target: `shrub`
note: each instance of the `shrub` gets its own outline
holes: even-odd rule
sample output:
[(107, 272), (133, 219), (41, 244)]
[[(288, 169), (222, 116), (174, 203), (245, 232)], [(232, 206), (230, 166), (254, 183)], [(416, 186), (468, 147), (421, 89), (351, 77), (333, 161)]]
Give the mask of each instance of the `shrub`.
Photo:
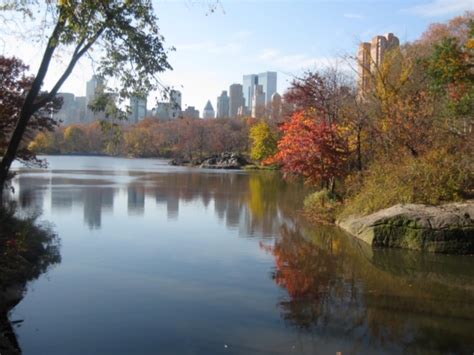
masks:
[(401, 203), (420, 203), (435, 205), (451, 201), (459, 201), (469, 197), (472, 191), (474, 178), (474, 161), (468, 154), (451, 153), (444, 149), (430, 151), (421, 157), (405, 156), (396, 162), (379, 161), (374, 163), (365, 174), (361, 190), (347, 200), (341, 216), (347, 216), (352, 214), (363, 215)]
[(335, 221), (335, 218), (341, 207), (341, 202), (339, 197), (335, 193), (330, 191), (331, 190), (323, 189), (307, 196), (304, 201), (304, 211), (308, 218), (316, 222), (323, 223), (331, 223)]

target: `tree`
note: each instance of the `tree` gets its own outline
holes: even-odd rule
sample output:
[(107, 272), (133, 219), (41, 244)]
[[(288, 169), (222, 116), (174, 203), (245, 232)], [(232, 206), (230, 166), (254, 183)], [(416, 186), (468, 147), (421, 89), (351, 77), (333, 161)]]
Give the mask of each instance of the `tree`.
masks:
[[(9, 139), (14, 129), (19, 117), (25, 95), (31, 87), (34, 78), (26, 74), (28, 67), (19, 59), (14, 57), (10, 58), (4, 56), (0, 56), (0, 76), (2, 80), (2, 84), (0, 88), (0, 155), (4, 155), (9, 143)], [(29, 148), (27, 140), (31, 140), (36, 132), (43, 132), (52, 131), (57, 124), (51, 117), (53, 113), (58, 111), (62, 103), (61, 99), (57, 99), (47, 103), (45, 106), (35, 112), (32, 116), (27, 130), (25, 130), (24, 139), (20, 141), (19, 148), (17, 152), (17, 159), (27, 163), (40, 162)], [(38, 93), (39, 97), (43, 97), (44, 93)]]
[(427, 70), (430, 77), (433, 91), (437, 94), (438, 98), (446, 107), (444, 121), (448, 123), (448, 129), (460, 136), (471, 134), (474, 123), (473, 115), (474, 117), (474, 18), (469, 21), (469, 38), (464, 43), (459, 39), (455, 37), (445, 37), (439, 42), (434, 44), (432, 54), (427, 60)]
[(250, 127), (250, 138), (252, 142), (251, 149), (251, 158), (258, 161), (262, 161), (275, 154), (277, 150), (277, 137), (267, 122), (262, 121)]
[[(151, 0), (138, 0), (134, 1), (124, 0), (62, 0), (55, 3), (49, 2), (45, 4), (41, 2), (17, 0), (6, 0), (0, 7), (1, 11), (17, 11), (35, 21), (32, 17), (38, 7), (46, 9), (48, 20), (52, 20), (53, 27), (40, 29), (45, 31), (50, 30), (49, 36), (39, 68), (23, 101), (16, 122), (16, 126), (10, 137), (0, 165), (0, 186), (2, 191), (9, 174), (10, 165), (16, 157), (23, 137), (30, 123), (31, 118), (51, 102), (80, 59), (95, 46), (100, 54), (98, 73), (105, 78), (114, 76), (121, 85), (119, 96), (125, 98), (135, 94), (140, 95), (158, 87), (159, 83), (155, 75), (171, 67), (167, 60), (167, 52), (163, 45), (163, 37), (159, 31)], [(72, 54), (67, 62), (66, 68), (52, 88), (44, 95), (40, 95), (40, 89), (50, 68), (51, 59), (62, 50), (64, 55), (70, 50)], [(41, 26), (49, 21), (41, 21)]]
[(346, 166), (345, 162), (347, 155), (347, 142), (340, 134), (335, 124), (331, 124), (320, 118), (315, 111), (301, 111), (294, 114), (289, 122), (285, 123), (282, 127), (283, 136), (278, 144), (279, 152), (268, 161), (271, 162), (279, 162), (285, 174), (302, 176), (307, 183), (315, 184), (319, 184), (323, 187), (333, 191), (335, 186), (335, 179), (344, 175)]

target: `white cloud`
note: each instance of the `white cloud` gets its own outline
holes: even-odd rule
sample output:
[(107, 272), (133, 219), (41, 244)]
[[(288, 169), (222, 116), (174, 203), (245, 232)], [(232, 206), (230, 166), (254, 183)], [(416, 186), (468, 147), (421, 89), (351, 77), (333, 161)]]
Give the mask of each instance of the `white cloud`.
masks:
[(473, 0), (433, 0), (427, 3), (414, 6), (408, 9), (409, 12), (426, 17), (432, 17), (452, 14), (470, 10), (474, 10), (474, 4)]
[(366, 17), (362, 15), (361, 14), (351, 13), (346, 13), (343, 15), (345, 18), (352, 19), (363, 19)]

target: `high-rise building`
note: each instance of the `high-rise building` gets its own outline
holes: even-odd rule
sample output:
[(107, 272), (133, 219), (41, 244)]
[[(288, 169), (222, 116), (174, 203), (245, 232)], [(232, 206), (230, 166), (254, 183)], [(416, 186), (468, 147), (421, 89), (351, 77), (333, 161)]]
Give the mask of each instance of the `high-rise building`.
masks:
[(182, 109), (181, 111), (182, 103), (182, 95), (180, 91), (176, 90), (170, 90), (169, 95), (168, 102), (159, 102), (154, 110), (155, 112), (154, 116), (161, 120), (169, 120), (178, 118), (182, 116)]
[(93, 103), (97, 96), (99, 94), (103, 93), (105, 89), (105, 84), (103, 79), (97, 75), (93, 75), (91, 79), (86, 83), (86, 113), (85, 122), (92, 122), (99, 119), (103, 119), (106, 115), (102, 112), (94, 112), (90, 110), (89, 105)]
[(217, 99), (217, 106), (216, 117), (219, 118), (225, 118), (229, 117), (229, 96), (227, 95), (227, 91), (223, 90), (221, 94)]
[(388, 33), (383, 36), (376, 36), (372, 39), (371, 46), (371, 63), (376, 67), (380, 66), (382, 63), (386, 52), (391, 49), (399, 46), (399, 39), (392, 33)]
[(248, 75), (244, 75), (243, 78), (243, 94), (247, 108), (251, 110), (252, 106), (252, 102), (254, 94), (254, 88), (258, 83), (258, 76), (255, 74), (250, 74)]
[(270, 104), (266, 104), (270, 106), (270, 118), (275, 121), (280, 121), (282, 113), (282, 98), (280, 94), (276, 93), (275, 92), (272, 96)]
[(266, 105), (265, 98), (265, 94), (263, 90), (263, 86), (261, 85), (255, 85), (254, 90), (254, 95), (252, 101), (252, 117), (255, 118), (260, 118), (264, 116), (265, 112)]
[(146, 98), (142, 98), (135, 96), (134, 96), (130, 98), (130, 104), (131, 114), (129, 118), (129, 122), (133, 124), (138, 122), (144, 119), (147, 113), (147, 100)]
[(194, 106), (188, 106), (183, 112), (183, 117), (187, 119), (198, 119), (199, 117), (199, 110), (196, 110)]
[(215, 118), (215, 112), (211, 103), (209, 99), (203, 111), (203, 118), (206, 119), (211, 119)]
[(76, 97), (71, 93), (58, 93), (57, 96), (62, 98), (63, 102), (61, 109), (54, 116), (55, 119), (59, 121), (62, 125), (67, 126), (72, 124), (76, 124), (84, 122), (86, 106), (86, 97)]
[(245, 102), (243, 94), (243, 86), (239, 84), (232, 84), (229, 88), (229, 116), (230, 118), (234, 118), (238, 116), (238, 112), (240, 107), (245, 106)]
[(370, 86), (371, 78), (371, 44), (367, 42), (364, 42), (359, 45), (359, 50), (357, 58), (358, 58), (358, 80), (359, 94), (362, 95), (368, 91)]
[(360, 44), (357, 59), (358, 57), (358, 75), (359, 97), (363, 97), (366, 92), (370, 89), (370, 83), (375, 72), (383, 62), (387, 52), (399, 46), (400, 42), (398, 38), (392, 33), (388, 33), (385, 35), (379, 35), (374, 37), (370, 43), (366, 42)]
[(271, 103), (271, 99), (273, 94), (276, 93), (277, 89), (277, 73), (275, 72), (267, 72), (269, 71), (262, 73), (258, 74), (258, 85), (260, 85), (263, 87), (263, 91), (265, 95), (265, 103), (267, 104)]
[(171, 119), (175, 119), (181, 116), (182, 99), (182, 95), (180, 91), (176, 90), (171, 90), (170, 93), (170, 101), (169, 101), (171, 105), (170, 110), (170, 117)]

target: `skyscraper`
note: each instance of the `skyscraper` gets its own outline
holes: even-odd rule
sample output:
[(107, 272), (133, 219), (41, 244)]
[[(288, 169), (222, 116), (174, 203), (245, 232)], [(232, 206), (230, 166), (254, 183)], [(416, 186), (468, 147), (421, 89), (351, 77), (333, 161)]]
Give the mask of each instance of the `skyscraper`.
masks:
[(269, 71), (262, 73), (258, 74), (258, 84), (262, 86), (263, 87), (263, 91), (265, 95), (265, 103), (267, 104), (271, 103), (271, 99), (273, 94), (276, 93), (277, 89), (277, 73), (275, 72), (267, 72)]
[(379, 35), (374, 37), (370, 43), (366, 42), (360, 44), (358, 54), (358, 75), (359, 97), (363, 97), (367, 93), (370, 88), (370, 83), (378, 68), (383, 62), (387, 52), (399, 46), (399, 39), (392, 33), (388, 33), (383, 36)]
[(245, 104), (247, 108), (251, 110), (252, 106), (252, 102), (254, 94), (254, 88), (258, 83), (258, 76), (255, 74), (250, 74), (248, 75), (244, 75), (243, 78), (243, 95), (245, 100)]
[(371, 69), (371, 44), (367, 42), (364, 42), (359, 45), (358, 60), (358, 73), (359, 73), (358, 77), (359, 95), (362, 95), (368, 91), (370, 86), (371, 76), (370, 67)]
[(175, 119), (181, 116), (182, 99), (182, 95), (180, 91), (176, 90), (171, 90), (170, 93), (170, 99), (169, 101), (171, 106), (170, 109), (170, 117), (171, 119)]
[(216, 117), (219, 118), (225, 118), (229, 117), (229, 96), (227, 95), (227, 91), (223, 90), (221, 94), (217, 99), (217, 108)]
[(203, 111), (203, 118), (206, 119), (211, 119), (215, 118), (215, 112), (211, 103), (209, 99)]
[(147, 99), (134, 96), (130, 98), (130, 102), (131, 114), (129, 118), (129, 122), (133, 124), (138, 122), (144, 119), (146, 115), (147, 111)]
[(265, 100), (265, 94), (263, 91), (263, 86), (261, 85), (255, 85), (254, 90), (254, 95), (252, 101), (252, 117), (255, 118), (260, 118), (264, 116), (265, 112), (266, 103)]
[(230, 118), (234, 118), (238, 116), (238, 112), (240, 107), (245, 105), (245, 103), (243, 93), (243, 86), (239, 84), (232, 84), (229, 88), (229, 116)]
[(105, 89), (105, 84), (103, 79), (96, 75), (93, 75), (91, 79), (86, 83), (86, 113), (85, 122), (92, 122), (98, 119), (101, 119), (105, 117), (105, 114), (102, 112), (94, 112), (89, 109), (89, 105), (93, 103), (97, 96), (99, 94), (103, 93)]

